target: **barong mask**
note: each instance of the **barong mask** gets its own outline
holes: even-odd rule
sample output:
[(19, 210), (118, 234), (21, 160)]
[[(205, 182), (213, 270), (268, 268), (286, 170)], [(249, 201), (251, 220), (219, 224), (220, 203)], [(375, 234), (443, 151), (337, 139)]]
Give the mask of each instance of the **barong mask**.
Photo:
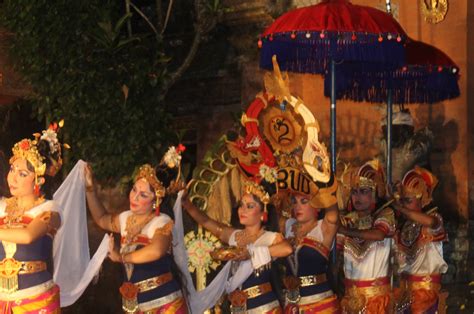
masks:
[(432, 202), (432, 194), (434, 190), (438, 183), (438, 179), (429, 171), (423, 168), (416, 166), (415, 168), (407, 172), (400, 183), (396, 187), (396, 191), (393, 196), (398, 200), (403, 197), (415, 197), (421, 199), (421, 204), (422, 208)]
[[(289, 80), (287, 75), (281, 73), (275, 58), (274, 63), (274, 71), (265, 74), (265, 85), (266, 93), (259, 94), (243, 115), (241, 121), (246, 131), (246, 136), (228, 145), (233, 157), (237, 159), (240, 168), (244, 174), (258, 175), (257, 169), (263, 164), (269, 167), (278, 167), (277, 186), (278, 192), (285, 192), (302, 194), (309, 198), (313, 207), (318, 208), (326, 208), (336, 203), (336, 199), (333, 195), (337, 188), (337, 183), (331, 174), (329, 157), (325, 145), (319, 141), (319, 124), (310, 110), (305, 105), (302, 100), (294, 97), (289, 93)], [(256, 152), (252, 158), (252, 151)]]

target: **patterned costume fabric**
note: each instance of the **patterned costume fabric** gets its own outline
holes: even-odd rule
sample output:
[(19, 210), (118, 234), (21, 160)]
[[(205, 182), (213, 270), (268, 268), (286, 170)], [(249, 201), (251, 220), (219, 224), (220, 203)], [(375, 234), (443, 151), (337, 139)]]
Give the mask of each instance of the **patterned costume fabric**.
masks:
[(290, 314), (296, 306), (299, 313), (339, 313), (339, 309), (337, 299), (330, 287), (326, 277), (329, 263), (328, 257), (331, 250), (323, 244), (323, 233), (321, 229), (322, 224), (322, 220), (319, 220), (316, 226), (306, 234), (307, 235), (296, 244), (294, 240), (295, 236), (294, 228), (296, 221), (295, 219), (289, 219), (286, 223), (286, 237), (294, 246), (294, 253), (287, 258), (287, 276), (296, 277), (297, 286), (291, 289), (287, 286), (287, 295), (293, 293), (291, 290), (298, 290), (299, 296), (295, 302), (287, 302), (285, 312)]
[[(184, 300), (178, 283), (171, 273), (172, 257), (169, 252), (158, 260), (141, 264), (135, 264), (125, 263), (125, 280), (139, 287), (138, 296), (138, 313), (167, 313), (172, 310), (173, 313), (183, 314), (188, 313), (186, 303)], [(160, 233), (164, 235), (171, 235), (173, 223), (170, 217), (162, 213), (158, 216), (153, 217), (129, 243), (125, 240), (127, 235), (126, 226), (127, 219), (132, 215), (132, 211), (126, 211), (121, 213), (119, 217), (122, 240), (121, 253), (124, 254), (138, 250), (149, 244), (156, 233)]]
[[(59, 313), (60, 309), (59, 294), (59, 287), (55, 285), (52, 279), (52, 273), (53, 269), (52, 260), (52, 247), (54, 235), (56, 230), (49, 230), (48, 233), (29, 244), (19, 244), (3, 241), (0, 247), (0, 314), (17, 313)], [(26, 211), (20, 216), (13, 221), (9, 221), (6, 205), (6, 201), (0, 201), (0, 227), (17, 228), (26, 228), (31, 221), (37, 217), (41, 218), (45, 217), (49, 217), (53, 209), (53, 201), (46, 201)], [(8, 273), (13, 268), (18, 268), (16, 273), (12, 276)], [(12, 286), (12, 278), (16, 284)]]
[(436, 313), (438, 309), (438, 301), (441, 279), (441, 274), (446, 272), (448, 267), (443, 258), (442, 242), (446, 240), (447, 236), (443, 226), (443, 221), (441, 216), (437, 212), (436, 207), (426, 212), (435, 218), (437, 222), (435, 228), (430, 228), (409, 220), (406, 221), (402, 226), (396, 237), (396, 254), (402, 277), (400, 291), (397, 291), (398, 298), (397, 305), (397, 313)]
[[(278, 314), (282, 312), (276, 293), (272, 289), (270, 281), (271, 272), (270, 268), (271, 264), (268, 264), (263, 267), (261, 271), (254, 271), (242, 284), (240, 290), (246, 294), (246, 300), (245, 313), (250, 314), (264, 313), (271, 314)], [(256, 246), (269, 246), (275, 243), (278, 233), (266, 231), (252, 244)], [(231, 235), (229, 241), (229, 246), (238, 246), (236, 239), (241, 230), (236, 230)], [(261, 291), (254, 294), (250, 292), (257, 289)]]
[(344, 297), (341, 301), (341, 306), (344, 313), (358, 313), (362, 311), (365, 313), (389, 313), (391, 307), (390, 296), (390, 281), (388, 276), (390, 253), (392, 242), (391, 238), (394, 234), (396, 229), (395, 219), (393, 211), (390, 207), (383, 207), (366, 217), (359, 218), (357, 212), (352, 212), (344, 217), (352, 221), (352, 227), (360, 230), (375, 229), (382, 231), (386, 237), (381, 241), (371, 241), (345, 236), (338, 236), (338, 246), (343, 249), (344, 255), (344, 268), (346, 292)]

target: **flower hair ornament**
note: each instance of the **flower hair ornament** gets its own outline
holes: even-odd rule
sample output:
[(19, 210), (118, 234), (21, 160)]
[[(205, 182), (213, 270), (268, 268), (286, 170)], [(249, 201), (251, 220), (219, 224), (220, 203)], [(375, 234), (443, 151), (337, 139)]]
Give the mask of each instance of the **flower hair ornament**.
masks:
[(161, 181), (158, 180), (155, 169), (149, 164), (145, 164), (140, 166), (134, 178), (134, 183), (141, 179), (142, 179), (149, 183), (154, 190), (156, 199), (153, 207), (157, 216), (160, 214), (160, 205), (162, 200), (166, 193), (166, 190)]
[(170, 168), (180, 167), (182, 158), (181, 153), (185, 151), (186, 149), (185, 145), (179, 144), (177, 147), (173, 146), (169, 147), (162, 159), (161, 164), (165, 164)]
[(259, 176), (264, 180), (270, 183), (275, 183), (277, 179), (278, 175), (277, 168), (275, 167), (269, 167), (269, 166), (265, 164), (261, 164), (259, 168)]
[[(62, 166), (61, 149), (61, 145), (58, 141), (57, 134), (58, 130), (64, 126), (64, 120), (62, 120), (58, 123), (51, 123), (47, 130), (43, 130), (41, 135), (39, 132), (32, 135), (36, 138), (32, 139), (23, 139), (15, 144), (12, 149), (13, 154), (9, 161), (10, 165), (14, 163), (18, 159), (24, 159), (33, 166), (35, 174), (35, 193), (38, 197), (40, 193), (38, 178), (47, 175), (52, 177), (56, 175)], [(42, 156), (39, 151), (38, 146), (41, 141), (45, 141), (49, 146), (49, 156)], [(62, 146), (67, 149), (71, 147), (67, 144), (63, 144)], [(47, 166), (47, 160), (50, 162), (50, 167)]]
[(160, 162), (160, 165), (164, 165), (170, 169), (177, 168), (178, 172), (174, 181), (170, 183), (167, 189), (167, 192), (173, 194), (178, 192), (183, 187), (180, 185), (181, 173), (181, 162), (182, 158), (181, 154), (187, 149), (182, 143), (177, 146), (170, 146)]

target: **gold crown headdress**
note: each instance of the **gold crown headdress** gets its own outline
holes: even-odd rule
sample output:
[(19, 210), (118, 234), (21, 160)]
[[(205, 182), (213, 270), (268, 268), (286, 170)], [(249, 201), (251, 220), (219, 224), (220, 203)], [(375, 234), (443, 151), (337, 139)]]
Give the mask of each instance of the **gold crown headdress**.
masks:
[(154, 189), (156, 198), (154, 206), (157, 215), (159, 215), (159, 207), (163, 198), (166, 194), (166, 190), (164, 186), (160, 180), (156, 176), (156, 172), (154, 168), (149, 164), (145, 164), (140, 166), (134, 178), (134, 183), (141, 179), (143, 179), (150, 184), (150, 186)]
[(394, 195), (397, 200), (404, 196), (414, 196), (421, 199), (422, 208), (429, 204), (432, 200), (432, 194), (434, 190), (438, 183), (438, 179), (431, 172), (426, 169), (416, 166), (415, 168), (407, 172), (400, 183), (397, 186), (397, 190)]
[(10, 158), (9, 163), (12, 164), (18, 159), (24, 159), (28, 161), (32, 165), (34, 169), (35, 175), (40, 177), (44, 175), (46, 171), (46, 167), (45, 158), (39, 152), (37, 146), (37, 140), (23, 139), (18, 142), (13, 146), (12, 150), (13, 156)]
[(346, 189), (361, 188), (370, 188), (374, 193), (377, 197), (381, 198), (385, 196), (385, 177), (382, 166), (378, 160), (376, 159), (367, 162), (358, 168), (354, 167), (347, 167), (344, 171), (342, 175), (340, 180), (342, 184)]
[[(39, 194), (38, 177), (42, 177), (46, 174), (52, 177), (59, 171), (62, 165), (61, 152), (61, 145), (57, 138), (57, 132), (59, 128), (63, 127), (64, 123), (64, 119), (57, 123), (51, 123), (47, 130), (42, 131), (42, 134), (36, 133), (32, 135), (36, 138), (34, 140), (28, 139), (23, 139), (15, 144), (12, 149), (13, 156), (10, 158), (9, 163), (12, 164), (18, 159), (24, 159), (33, 166), (35, 174), (35, 194)], [(44, 141), (48, 143), (50, 150), (50, 156), (42, 156), (37, 148), (40, 141)], [(47, 168), (47, 159), (50, 161), (51, 165)], [(64, 148), (70, 148), (68, 144), (64, 144)]]
[(249, 181), (245, 181), (244, 184), (244, 192), (247, 194), (251, 194), (256, 196), (263, 204), (263, 209), (264, 211), (262, 219), (265, 223), (268, 219), (268, 215), (267, 206), (270, 202), (270, 196), (268, 192), (266, 192), (263, 186), (256, 183), (257, 182)]

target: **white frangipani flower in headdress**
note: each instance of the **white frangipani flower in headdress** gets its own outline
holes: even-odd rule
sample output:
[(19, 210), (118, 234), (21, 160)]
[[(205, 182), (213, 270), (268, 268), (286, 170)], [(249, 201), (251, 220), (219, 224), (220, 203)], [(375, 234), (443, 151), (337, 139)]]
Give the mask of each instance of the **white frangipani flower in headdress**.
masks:
[(59, 146), (59, 143), (57, 138), (57, 134), (55, 130), (51, 128), (46, 129), (48, 130), (43, 130), (40, 139), (42, 140), (46, 140), (49, 144), (51, 153), (53, 153), (57, 151)]
[(272, 167), (267, 166), (266, 164), (262, 164), (259, 168), (259, 175), (266, 181), (270, 183), (274, 183), (276, 181), (277, 177), (277, 169)]
[(176, 166), (180, 166), (181, 160), (182, 158), (181, 153), (185, 150), (185, 146), (179, 143), (178, 147), (173, 146), (169, 147), (162, 160), (162, 163), (166, 164), (169, 168), (175, 168)]

